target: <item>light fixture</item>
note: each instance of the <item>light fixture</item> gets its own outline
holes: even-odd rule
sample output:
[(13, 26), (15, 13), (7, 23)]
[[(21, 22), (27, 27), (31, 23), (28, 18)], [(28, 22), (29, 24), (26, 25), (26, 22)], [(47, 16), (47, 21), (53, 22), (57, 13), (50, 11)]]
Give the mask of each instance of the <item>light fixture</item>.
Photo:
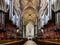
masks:
[(17, 32), (19, 32), (19, 29), (17, 29)]

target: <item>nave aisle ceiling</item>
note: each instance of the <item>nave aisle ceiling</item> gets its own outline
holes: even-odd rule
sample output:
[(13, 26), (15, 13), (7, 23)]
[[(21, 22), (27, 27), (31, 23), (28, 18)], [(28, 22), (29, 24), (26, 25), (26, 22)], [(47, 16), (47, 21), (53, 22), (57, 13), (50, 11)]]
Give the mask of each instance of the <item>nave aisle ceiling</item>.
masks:
[(31, 7), (35, 9), (38, 9), (39, 5), (39, 0), (21, 0), (21, 8), (23, 9), (27, 9), (25, 8)]
[[(19, 7), (21, 11), (22, 11), (30, 7), (35, 8), (33, 9), (38, 10), (39, 8), (38, 14), (43, 15), (39, 13), (43, 13), (43, 12), (47, 5), (47, 0), (14, 0), (14, 6), (17, 11), (18, 9), (18, 5), (20, 2), (20, 7)], [(17, 12), (19, 12), (18, 10)], [(42, 6), (41, 7), (41, 5), (42, 5)]]
[[(20, 3), (20, 8), (22, 12), (24, 12), (24, 10), (27, 10), (26, 13), (24, 13), (24, 16), (23, 16), (24, 18), (23, 18), (25, 22), (28, 22), (29, 20), (32, 20), (34, 23), (36, 20), (35, 20), (37, 18), (35, 16), (38, 15), (38, 17), (41, 17), (42, 14), (44, 11), (45, 8), (46, 8), (47, 5), (47, 0), (15, 0), (14, 5), (16, 10), (17, 8), (18, 3)], [(38, 13), (37, 12), (36, 13), (34, 13), (34, 10), (38, 10), (38, 8), (41, 8), (39, 9)], [(29, 10), (27, 8), (30, 8), (30, 7), (33, 8), (34, 10), (31, 9), (31, 11), (29, 11), (30, 9)], [(42, 4), (42, 7), (39, 6)], [(17, 12), (19, 12), (18, 10)], [(29, 13), (31, 13), (30, 15)], [(28, 16), (31, 15), (31, 16)], [(20, 15), (22, 15), (20, 14)], [(36, 14), (37, 13), (37, 14)]]

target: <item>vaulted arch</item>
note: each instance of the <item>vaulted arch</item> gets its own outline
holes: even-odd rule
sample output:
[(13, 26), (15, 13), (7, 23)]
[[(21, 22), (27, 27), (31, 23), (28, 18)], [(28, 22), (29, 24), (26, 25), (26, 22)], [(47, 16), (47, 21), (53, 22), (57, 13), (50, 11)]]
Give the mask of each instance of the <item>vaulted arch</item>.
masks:
[(28, 24), (26, 23), (33, 22), (35, 24), (37, 21), (37, 12), (32, 8), (28, 8), (24, 11), (23, 16), (23, 24)]

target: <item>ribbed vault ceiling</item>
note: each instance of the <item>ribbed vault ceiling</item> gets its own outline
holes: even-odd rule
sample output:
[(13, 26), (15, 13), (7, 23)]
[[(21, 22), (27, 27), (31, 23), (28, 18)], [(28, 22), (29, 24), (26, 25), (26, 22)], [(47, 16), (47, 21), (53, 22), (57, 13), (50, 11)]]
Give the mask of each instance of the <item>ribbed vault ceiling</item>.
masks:
[(37, 16), (34, 10), (32, 9), (27, 9), (24, 14), (23, 18), (24, 22), (28, 23), (29, 21), (36, 22)]
[(21, 0), (21, 8), (23, 9), (28, 7), (32, 7), (36, 9), (39, 7), (39, 0)]

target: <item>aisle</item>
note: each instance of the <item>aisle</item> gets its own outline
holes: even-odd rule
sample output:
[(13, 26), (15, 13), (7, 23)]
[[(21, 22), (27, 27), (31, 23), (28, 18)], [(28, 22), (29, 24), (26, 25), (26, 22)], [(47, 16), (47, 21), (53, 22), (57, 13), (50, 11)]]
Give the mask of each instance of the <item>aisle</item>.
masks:
[(34, 42), (35, 41), (29, 40), (25, 42), (24, 45), (38, 45)]

